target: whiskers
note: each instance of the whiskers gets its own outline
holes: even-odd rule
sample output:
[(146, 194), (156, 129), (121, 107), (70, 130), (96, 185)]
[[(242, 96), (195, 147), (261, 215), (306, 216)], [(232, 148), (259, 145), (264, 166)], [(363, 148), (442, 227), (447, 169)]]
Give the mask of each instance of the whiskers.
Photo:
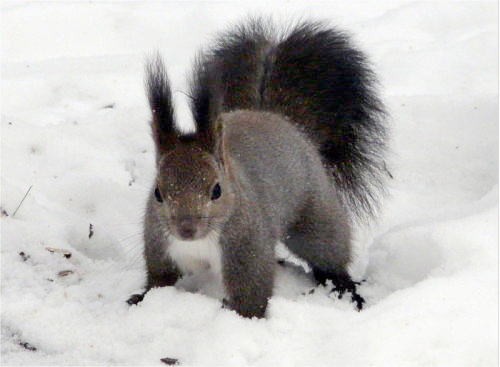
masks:
[[(220, 223), (208, 222), (207, 227), (211, 230), (208, 235), (209, 236), (218, 236), (221, 234), (222, 230), (222, 226)], [(211, 237), (210, 239), (212, 239)]]

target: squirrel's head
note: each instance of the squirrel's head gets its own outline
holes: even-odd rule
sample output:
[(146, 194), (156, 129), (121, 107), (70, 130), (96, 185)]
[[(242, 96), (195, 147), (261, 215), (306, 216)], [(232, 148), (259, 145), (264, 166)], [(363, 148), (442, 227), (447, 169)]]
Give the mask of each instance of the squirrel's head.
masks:
[(226, 173), (224, 163), (215, 154), (198, 143), (196, 135), (192, 137), (180, 137), (168, 151), (160, 151), (157, 167), (157, 178), (154, 193), (154, 205), (156, 205), (161, 216), (168, 226), (169, 234), (181, 240), (194, 240), (203, 238), (213, 232), (219, 232), (231, 211), (234, 195)]
[(233, 206), (234, 194), (229, 178), (228, 163), (224, 153), (223, 125), (219, 121), (211, 125), (197, 126), (197, 132), (183, 135), (176, 129), (170, 88), (166, 72), (159, 56), (148, 64), (146, 85), (152, 114), (152, 127), (156, 150), (157, 177), (152, 202), (169, 234), (181, 240), (197, 240), (219, 231), (229, 216)]

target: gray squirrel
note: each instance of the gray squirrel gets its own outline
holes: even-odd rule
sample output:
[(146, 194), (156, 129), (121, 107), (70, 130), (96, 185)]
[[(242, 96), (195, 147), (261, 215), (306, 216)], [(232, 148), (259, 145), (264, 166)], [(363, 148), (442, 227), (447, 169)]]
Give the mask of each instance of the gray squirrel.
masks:
[(293, 253), (308, 263), (317, 282), (323, 284), (330, 279), (340, 298), (347, 291), (359, 311), (364, 302), (348, 272), (348, 266), (352, 260), (352, 225), (359, 219), (364, 220), (376, 212), (386, 173), (384, 159), (386, 132), (384, 109), (374, 88), (376, 81), (363, 53), (354, 47), (346, 35), (322, 22), (301, 21), (281, 33), (268, 21), (253, 18), (219, 35), (214, 44), (198, 54), (190, 82), (191, 109), (196, 126), (196, 132), (182, 134), (176, 127), (171, 91), (164, 65), (159, 55), (150, 60), (146, 68), (146, 87), (152, 115), (152, 128), (156, 151), (157, 177), (148, 200), (144, 226), (144, 253), (147, 269), (146, 293), (130, 297), (129, 304), (139, 303), (150, 288), (173, 285), (184, 274), (209, 266), (219, 273), (226, 293), (224, 305), (245, 317), (264, 317), (269, 299), (272, 295), (275, 269), (275, 246), (279, 240)]

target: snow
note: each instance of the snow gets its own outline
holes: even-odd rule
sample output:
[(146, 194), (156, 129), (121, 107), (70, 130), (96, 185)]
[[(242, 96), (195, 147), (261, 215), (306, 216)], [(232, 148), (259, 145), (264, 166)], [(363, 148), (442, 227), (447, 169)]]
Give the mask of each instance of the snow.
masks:
[[(497, 2), (408, 2), (383, 0), (375, 2), (55, 2), (3, 1), (2, 10), (1, 208), (10, 215), (1, 217), (2, 276), (1, 307), (2, 365), (159, 365), (162, 357), (176, 358), (184, 365), (253, 366), (494, 366), (498, 364), (498, 10)], [(214, 33), (248, 14), (273, 14), (278, 21), (296, 18), (326, 18), (353, 35), (355, 42), (367, 51), (380, 78), (383, 96), (391, 115), (390, 194), (378, 221), (368, 229), (360, 227), (352, 273), (367, 281), (359, 288), (368, 305), (359, 314), (346, 299), (338, 300), (321, 287), (309, 295), (313, 280), (297, 267), (280, 268), (266, 319), (244, 319), (220, 306), (220, 292), (206, 276), (189, 278), (177, 286), (152, 290), (138, 306), (129, 307), (124, 301), (133, 293), (140, 291), (144, 281), (141, 229), (145, 200), (154, 176), (153, 144), (147, 123), (149, 116), (143, 89), (143, 64), (145, 56), (159, 49), (165, 57), (176, 96), (182, 92), (195, 51), (209, 41)], [(47, 251), (46, 247), (69, 250), (71, 258)], [(14, 211), (31, 184), (32, 189), (14, 217)], [(179, 113), (186, 125), (189, 119), (183, 107)], [(37, 350), (30, 351), (19, 343), (28, 343)]]

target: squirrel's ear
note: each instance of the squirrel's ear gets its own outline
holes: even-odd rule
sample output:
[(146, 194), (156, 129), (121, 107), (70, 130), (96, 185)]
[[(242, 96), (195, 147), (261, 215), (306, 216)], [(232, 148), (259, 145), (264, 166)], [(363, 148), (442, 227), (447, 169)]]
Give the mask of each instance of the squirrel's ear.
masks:
[(224, 157), (225, 152), (224, 141), (224, 127), (222, 117), (219, 116), (213, 125), (212, 130), (212, 139), (213, 153), (216, 159), (223, 165), (225, 160)]
[(219, 116), (211, 126), (201, 130), (198, 130), (196, 134), (197, 139), (203, 148), (214, 155), (215, 159), (222, 163), (224, 162), (223, 155), (224, 146), (223, 139), (224, 135), (223, 122), (221, 117)]
[(222, 138), (223, 131), (222, 126), (222, 120), (220, 116), (215, 119), (214, 123), (208, 124), (200, 124), (196, 123), (196, 138), (200, 145), (207, 151), (211, 153), (216, 154), (220, 143)]
[(173, 105), (172, 99), (172, 95), (167, 73), (162, 59), (160, 55), (156, 54), (147, 61), (146, 66), (146, 79), (145, 81), (147, 94), (152, 115), (152, 129), (153, 135), (158, 152), (163, 152), (171, 149), (177, 140), (178, 134), (175, 128)]

